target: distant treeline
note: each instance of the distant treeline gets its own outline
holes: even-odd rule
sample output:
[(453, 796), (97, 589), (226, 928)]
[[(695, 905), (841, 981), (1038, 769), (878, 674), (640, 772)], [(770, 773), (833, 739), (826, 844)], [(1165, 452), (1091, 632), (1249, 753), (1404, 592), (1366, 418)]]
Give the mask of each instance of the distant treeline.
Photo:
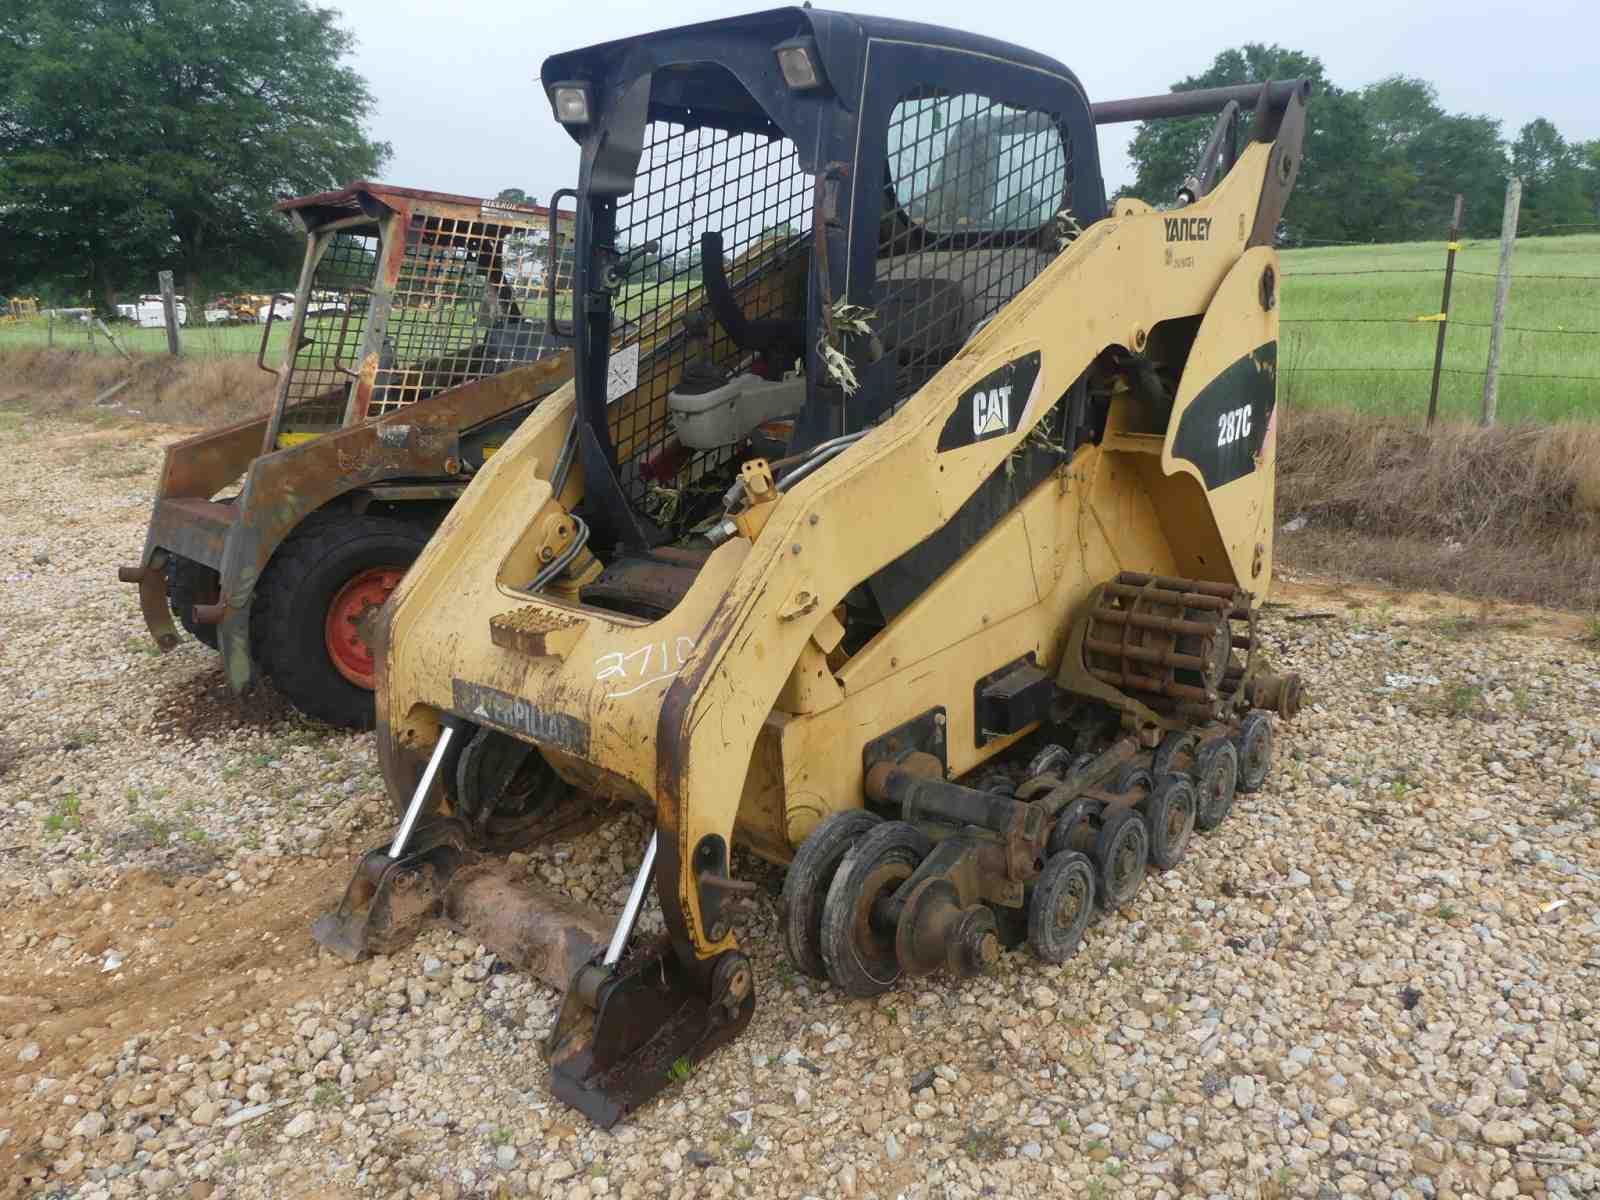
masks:
[[(1398, 75), (1349, 91), (1328, 80), (1319, 58), (1275, 45), (1250, 44), (1220, 53), (1206, 71), (1173, 84), (1173, 91), (1303, 77), (1314, 83), (1300, 175), (1286, 215), (1285, 236), (1290, 243), (1385, 242), (1439, 238), (1448, 224), (1454, 194), (1465, 197), (1465, 230), (1468, 236), (1493, 236), (1500, 230), (1506, 178), (1514, 173), (1523, 179), (1520, 228), (1523, 233), (1559, 232), (1600, 222), (1600, 141), (1567, 141), (1549, 119), (1535, 118), (1508, 140), (1498, 119), (1484, 114), (1448, 113), (1439, 105), (1435, 86), (1422, 79)], [(1156, 204), (1168, 202), (1193, 168), (1215, 121), (1210, 117), (1142, 124), (1129, 150), (1138, 174), (1127, 193)]]

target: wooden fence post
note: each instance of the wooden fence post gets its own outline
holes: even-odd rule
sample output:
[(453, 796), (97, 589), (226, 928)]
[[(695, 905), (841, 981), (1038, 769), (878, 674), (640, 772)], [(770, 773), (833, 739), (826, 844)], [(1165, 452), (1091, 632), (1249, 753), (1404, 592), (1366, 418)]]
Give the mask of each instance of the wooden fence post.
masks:
[(1521, 195), (1521, 178), (1514, 176), (1508, 180), (1502, 226), (1499, 266), (1483, 395), (1481, 424), (1486, 427), (1495, 424), (1496, 414), (1499, 366), (1505, 317), (1511, 281), (1511, 266), (1516, 237)]
[(53, 349), (54, 343), (55, 308), (51, 308), (48, 313), (47, 324), (47, 347)]
[(1453, 213), (1447, 244), (1447, 254), (1439, 323), (1426, 423), (1426, 427), (1431, 429), (1435, 423), (1441, 371), (1445, 345), (1455, 260), (1463, 214), (1463, 195), (1455, 195)]
[(163, 307), (169, 353), (175, 357), (181, 354), (178, 327), (178, 320), (173, 277), (173, 272), (164, 270), (158, 273), (158, 281)]

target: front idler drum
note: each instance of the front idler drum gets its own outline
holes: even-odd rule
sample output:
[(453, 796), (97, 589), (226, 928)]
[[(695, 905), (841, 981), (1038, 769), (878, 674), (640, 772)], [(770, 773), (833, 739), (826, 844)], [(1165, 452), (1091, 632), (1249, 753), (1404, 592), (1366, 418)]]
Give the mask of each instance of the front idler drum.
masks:
[(785, 875), (780, 901), (780, 925), (785, 952), (792, 966), (798, 971), (817, 979), (828, 978), (821, 951), (821, 935), (824, 905), (830, 886), (845, 855), (864, 834), (881, 823), (882, 818), (864, 809), (850, 809), (831, 815), (818, 824), (801, 844)]
[(820, 942), (828, 980), (848, 995), (859, 998), (873, 997), (891, 988), (902, 974), (896, 954), (895, 915), (887, 911), (887, 903), (932, 849), (931, 840), (918, 829), (905, 822), (887, 821), (870, 830), (846, 853), (833, 878), (823, 908)]

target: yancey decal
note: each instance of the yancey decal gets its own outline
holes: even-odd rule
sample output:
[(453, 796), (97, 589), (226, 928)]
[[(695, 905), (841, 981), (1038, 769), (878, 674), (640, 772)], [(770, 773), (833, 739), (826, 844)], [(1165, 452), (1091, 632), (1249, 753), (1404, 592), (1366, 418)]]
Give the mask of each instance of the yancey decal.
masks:
[(1275, 416), (1276, 382), (1276, 342), (1270, 342), (1230, 364), (1197, 394), (1183, 412), (1172, 445), (1173, 458), (1187, 459), (1199, 469), (1208, 491), (1217, 488), (1253, 472)]
[(547, 711), (526, 700), (487, 686), (456, 678), (452, 682), (454, 711), (472, 716), (482, 722), (522, 734), (537, 743), (549, 745), (579, 756), (587, 755), (590, 743), (590, 726), (586, 721), (570, 714)]
[(940, 434), (937, 446), (939, 452), (953, 450), (1017, 431), (1038, 382), (1041, 354), (1035, 351), (1009, 362), (990, 373), (963, 392)]
[(1209, 217), (1162, 217), (1165, 230), (1166, 243), (1208, 241), (1213, 218)]

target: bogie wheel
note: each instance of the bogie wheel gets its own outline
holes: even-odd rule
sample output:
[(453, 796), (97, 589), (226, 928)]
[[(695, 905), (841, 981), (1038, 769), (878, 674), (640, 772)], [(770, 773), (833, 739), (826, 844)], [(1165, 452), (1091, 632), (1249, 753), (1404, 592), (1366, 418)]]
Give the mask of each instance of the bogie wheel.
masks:
[(1151, 770), (1131, 763), (1119, 773), (1111, 790), (1116, 793), (1125, 795), (1140, 789), (1144, 790), (1147, 794), (1153, 790), (1154, 784)]
[(1107, 911), (1118, 909), (1130, 902), (1141, 886), (1147, 873), (1149, 844), (1148, 830), (1138, 813), (1129, 808), (1119, 808), (1107, 816), (1096, 840), (1094, 858), (1097, 880), (1097, 893), (1102, 907)]
[(875, 996), (891, 988), (902, 974), (895, 952), (895, 928), (873, 920), (873, 906), (893, 895), (931, 850), (932, 842), (919, 829), (905, 822), (888, 821), (869, 831), (847, 852), (832, 881), (823, 908), (820, 942), (827, 978), (849, 996), (860, 998)]
[(1179, 756), (1186, 752), (1192, 753), (1197, 739), (1194, 734), (1182, 731), (1168, 731), (1155, 751), (1151, 767), (1151, 774), (1157, 779), (1175, 771), (1175, 763)]
[(1058, 815), (1047, 844), (1047, 851), (1052, 856), (1071, 850), (1089, 851), (1094, 847), (1095, 823), (1103, 807), (1099, 802), (1084, 797), (1069, 803)]
[(780, 900), (780, 923), (784, 948), (790, 963), (797, 970), (817, 979), (828, 978), (820, 947), (824, 904), (831, 884), (842, 860), (854, 844), (866, 833), (881, 823), (882, 818), (862, 808), (832, 814), (817, 825), (801, 844), (785, 875)]
[(1264, 784), (1271, 765), (1273, 742), (1273, 731), (1271, 721), (1266, 712), (1252, 711), (1245, 716), (1234, 740), (1239, 762), (1238, 790), (1247, 793), (1257, 792)]
[(1050, 856), (1032, 888), (1028, 906), (1028, 941), (1035, 954), (1044, 961), (1057, 964), (1065, 961), (1076, 952), (1091, 917), (1095, 899), (1095, 871), (1088, 858), (1079, 853), (1068, 851)]
[(1196, 824), (1197, 800), (1195, 789), (1185, 776), (1168, 775), (1159, 782), (1152, 793), (1139, 807), (1149, 835), (1149, 860), (1153, 868), (1163, 871), (1176, 867), (1185, 855)]
[(1232, 742), (1225, 738), (1217, 738), (1202, 745), (1196, 756), (1195, 782), (1197, 797), (1196, 827), (1203, 832), (1215, 829), (1231, 811), (1238, 779), (1239, 763), (1237, 752)]
[(252, 652), (262, 671), (300, 711), (331, 724), (352, 728), (371, 728), (374, 717), (373, 694), (375, 663), (369, 639), (379, 609), (428, 541), (425, 527), (390, 518), (350, 514), (307, 521), (278, 548), (258, 584), (251, 616)]
[(167, 588), (169, 605), (173, 614), (188, 633), (203, 644), (214, 650), (218, 648), (218, 631), (216, 625), (202, 624), (196, 621), (193, 612), (194, 605), (216, 603), (220, 597), (220, 579), (217, 571), (193, 560), (173, 555), (167, 567)]

